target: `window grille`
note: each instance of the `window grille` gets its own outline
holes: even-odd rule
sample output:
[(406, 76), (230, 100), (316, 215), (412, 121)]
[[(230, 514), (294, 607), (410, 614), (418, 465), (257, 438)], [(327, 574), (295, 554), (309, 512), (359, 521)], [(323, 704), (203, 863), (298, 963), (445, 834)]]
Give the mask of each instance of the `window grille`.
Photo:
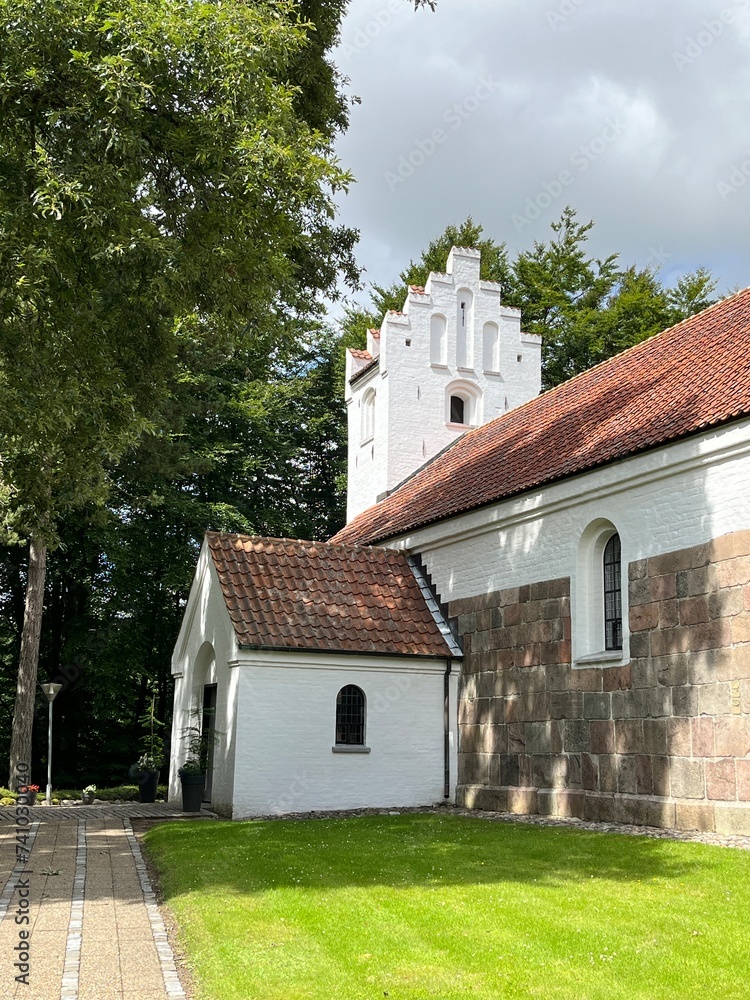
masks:
[(622, 604), (621, 581), (621, 544), (619, 534), (614, 534), (607, 542), (604, 553), (604, 610), (605, 632), (605, 649), (610, 650), (622, 650)]
[(365, 726), (365, 699), (364, 694), (360, 688), (354, 685), (347, 685), (338, 692), (336, 703), (336, 745), (357, 745), (364, 746)]

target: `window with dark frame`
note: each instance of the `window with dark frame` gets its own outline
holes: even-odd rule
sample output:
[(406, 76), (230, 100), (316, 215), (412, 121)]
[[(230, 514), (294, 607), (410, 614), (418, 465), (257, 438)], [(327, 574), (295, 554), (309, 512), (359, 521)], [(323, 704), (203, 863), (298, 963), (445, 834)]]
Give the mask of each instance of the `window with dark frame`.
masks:
[(339, 691), (336, 702), (336, 745), (364, 746), (365, 728), (365, 697), (363, 691), (355, 685), (347, 685)]
[(604, 570), (604, 604), (605, 650), (622, 650), (622, 602), (621, 579), (621, 544), (619, 534), (614, 534), (607, 543), (604, 552), (603, 564)]
[(450, 398), (450, 423), (463, 424), (465, 423), (465, 400), (459, 396), (452, 395)]

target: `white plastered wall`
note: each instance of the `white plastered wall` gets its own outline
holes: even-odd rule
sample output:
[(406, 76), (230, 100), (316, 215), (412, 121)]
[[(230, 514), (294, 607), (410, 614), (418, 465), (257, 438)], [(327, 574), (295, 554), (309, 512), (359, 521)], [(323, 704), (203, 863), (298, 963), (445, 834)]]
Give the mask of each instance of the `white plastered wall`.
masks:
[(236, 731), (237, 675), (227, 667), (237, 656), (237, 645), (230, 619), (223, 600), (217, 575), (207, 545), (204, 541), (172, 661), (172, 674), (175, 680), (174, 708), (169, 787), (170, 802), (180, 802), (181, 793), (178, 769), (185, 759), (185, 727), (201, 724), (203, 688), (206, 684), (217, 684), (217, 698), (215, 718), (217, 737), (215, 745), (211, 804), (216, 811), (230, 815), (232, 802)]
[[(520, 311), (502, 305), (500, 285), (480, 280), (480, 252), (454, 248), (449, 256), (446, 274), (431, 273), (423, 294), (410, 290), (401, 314), (388, 313), (383, 320), (379, 341), (370, 336), (368, 348), (379, 364), (351, 385), (350, 377), (366, 363), (348, 355), (346, 393), (348, 412), (348, 520), (371, 505), (386, 491), (390, 491), (463, 433), (467, 427), (449, 423), (445, 402), (451, 388), (467, 389), (478, 398), (471, 424), (482, 425), (537, 396), (541, 386), (541, 338), (522, 333)], [(431, 362), (431, 323), (435, 315), (446, 317), (446, 364)], [(371, 440), (361, 440), (361, 406), (366, 392), (376, 390), (375, 434)], [(459, 368), (458, 339), (461, 321), (461, 300), (466, 297), (466, 315), (472, 348), (468, 352), (469, 362)], [(497, 325), (499, 341), (496, 359), (485, 367), (483, 343), (485, 324)]]
[[(316, 653), (242, 650), (232, 672), (238, 679), (238, 726), (233, 818), (304, 811), (419, 806), (444, 801), (444, 677), (447, 661)], [(336, 694), (347, 684), (359, 685), (366, 697), (366, 742), (370, 753), (334, 753)], [(450, 683), (451, 797), (453, 801), (457, 771), (456, 700), (460, 661), (454, 661)]]
[[(382, 544), (419, 552), (444, 602), (550, 579), (571, 578), (574, 660), (593, 652), (586, 611), (591, 601), (587, 581), (579, 571), (580, 546), (588, 527), (598, 521), (612, 524), (621, 536), (623, 575), (623, 620), (627, 627), (627, 565), (633, 561), (703, 543), (730, 532), (750, 528), (750, 421), (744, 420), (610, 465), (422, 529)], [(629, 638), (625, 627), (622, 662), (629, 660)]]

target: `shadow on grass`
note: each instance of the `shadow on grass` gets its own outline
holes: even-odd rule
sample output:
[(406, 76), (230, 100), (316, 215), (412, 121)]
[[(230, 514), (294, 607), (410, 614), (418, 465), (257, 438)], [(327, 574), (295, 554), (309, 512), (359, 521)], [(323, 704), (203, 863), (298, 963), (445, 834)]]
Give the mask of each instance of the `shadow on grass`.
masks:
[(401, 888), (529, 882), (553, 885), (597, 879), (628, 882), (660, 879), (685, 881), (700, 871), (704, 877), (712, 866), (721, 867), (726, 858), (727, 850), (650, 838), (589, 832), (568, 828), (499, 823), (465, 817), (410, 814), (397, 817), (372, 817), (300, 821), (256, 821), (214, 824), (162, 824), (147, 833), (147, 848), (161, 876), (162, 889), (167, 899), (186, 891), (225, 891), (235, 894), (253, 894), (286, 887), (320, 889), (379, 886)]

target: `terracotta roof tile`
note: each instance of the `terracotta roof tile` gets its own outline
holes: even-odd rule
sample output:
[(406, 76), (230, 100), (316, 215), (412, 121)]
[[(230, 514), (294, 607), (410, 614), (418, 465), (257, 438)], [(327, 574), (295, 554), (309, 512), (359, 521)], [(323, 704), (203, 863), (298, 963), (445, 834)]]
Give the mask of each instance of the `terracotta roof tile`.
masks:
[(465, 434), (385, 499), (361, 514), (336, 535), (333, 541), (362, 544), (379, 542), (424, 525), (497, 501), (750, 414), (750, 292), (749, 288), (612, 358), (489, 423)]
[[(359, 379), (372, 370), (375, 366), (379, 364), (379, 357), (371, 358), (368, 364), (367, 364), (352, 375), (349, 381), (352, 384)], [(367, 355), (369, 352), (361, 352), (360, 350), (359, 355)]]
[(413, 293), (420, 295), (425, 295), (427, 294), (423, 286), (409, 285), (410, 289)]
[(381, 333), (379, 329), (375, 328), (370, 328), (368, 331), (374, 338), (379, 340), (381, 337)]
[(349, 350), (353, 357), (361, 360), (372, 361), (373, 358), (369, 351), (349, 348)]
[(210, 532), (205, 536), (220, 582), (222, 593), (240, 646), (252, 647), (446, 657), (451, 653), (403, 553), (387, 549), (226, 534)]

